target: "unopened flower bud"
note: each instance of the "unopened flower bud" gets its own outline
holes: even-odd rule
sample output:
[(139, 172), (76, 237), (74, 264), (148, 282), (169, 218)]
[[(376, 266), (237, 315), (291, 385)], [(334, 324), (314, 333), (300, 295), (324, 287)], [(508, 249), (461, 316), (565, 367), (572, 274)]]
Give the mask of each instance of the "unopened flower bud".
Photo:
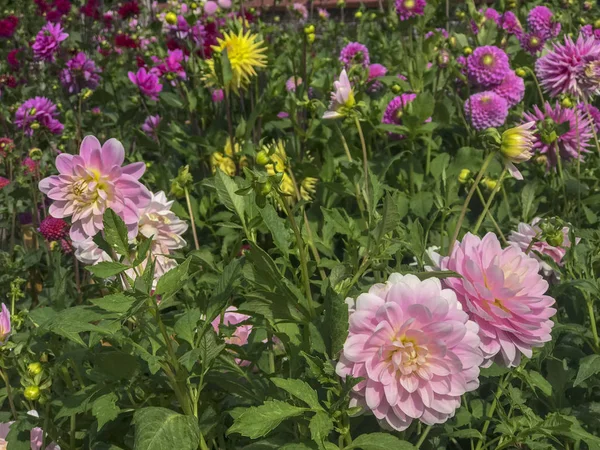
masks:
[(573, 103), (570, 98), (566, 97), (561, 100), (561, 106), (567, 108), (571, 108), (573, 105)]
[(559, 247), (563, 244), (564, 240), (564, 234), (562, 230), (563, 229), (559, 230), (556, 230), (546, 236), (546, 242), (550, 245), (555, 247)]
[(355, 18), (359, 19), (362, 18), (363, 14), (361, 11), (357, 11), (355, 14)]
[(274, 22), (277, 23), (281, 22), (280, 21), (280, 16), (275, 16), (274, 18)]
[(168, 24), (172, 25), (175, 25), (177, 22), (177, 15), (173, 12), (168, 12), (165, 16), (165, 20)]
[(307, 35), (307, 39), (308, 43), (312, 44), (315, 40), (315, 36), (316, 37), (314, 33), (312, 33)]
[(522, 78), (524, 78), (525, 77), (527, 73), (525, 69), (521, 68), (517, 68), (515, 71), (516, 75)]
[(309, 25), (304, 28), (304, 32), (305, 34), (309, 34), (314, 33), (315, 29), (314, 25)]
[(272, 183), (269, 181), (268, 181), (260, 186), (260, 194), (264, 196), (268, 195), (271, 192), (272, 188)]
[(465, 47), (463, 50), (463, 54), (466, 56), (468, 56), (472, 54), (473, 52), (472, 48), (470, 47)]
[(27, 370), (30, 375), (35, 376), (39, 374), (43, 371), (43, 367), (42, 366), (39, 362), (34, 362), (36, 363), (31, 363), (27, 366)]
[(396, 94), (400, 93), (402, 90), (402, 89), (398, 84), (397, 86), (396, 84), (392, 86), (392, 92)]
[(24, 396), (27, 400), (34, 401), (39, 399), (41, 394), (40, 388), (37, 386), (33, 385), (25, 388), (24, 392)]
[(37, 161), (41, 160), (42, 156), (42, 152), (41, 149), (37, 148), (33, 148), (29, 150), (29, 156), (32, 160)]
[(34, 130), (38, 130), (40, 128), (40, 124), (36, 121), (35, 121), (30, 124), (30, 128)]
[(464, 184), (466, 184), (472, 177), (472, 172), (468, 169), (462, 169), (458, 177), (458, 179), (459, 183)]
[(256, 159), (257, 164), (263, 166), (269, 163), (270, 162), (270, 158), (267, 152), (263, 150), (262, 150), (258, 152)]
[(456, 13), (456, 17), (460, 20), (464, 19), (466, 16), (465, 12), (463, 11), (459, 11)]
[(497, 180), (492, 179), (487, 177), (484, 177), (481, 182), (485, 187), (485, 188), (489, 190), (493, 190), (496, 188), (497, 184)]
[(437, 58), (437, 63), (440, 68), (446, 68), (448, 65), (450, 61), (450, 56), (449, 52), (445, 50), (441, 50), (438, 55)]
[(457, 41), (455, 36), (451, 36), (448, 41), (450, 46), (453, 48), (455, 48), (457, 44)]

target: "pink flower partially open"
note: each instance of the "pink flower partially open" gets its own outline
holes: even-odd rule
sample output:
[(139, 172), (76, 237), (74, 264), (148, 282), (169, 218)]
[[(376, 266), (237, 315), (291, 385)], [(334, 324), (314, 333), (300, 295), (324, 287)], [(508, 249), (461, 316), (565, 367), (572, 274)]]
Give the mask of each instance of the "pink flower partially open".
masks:
[[(223, 316), (223, 325), (230, 326), (236, 326), (236, 329), (231, 337), (225, 338), (225, 342), (230, 345), (242, 346), (247, 344), (250, 335), (252, 331), (252, 325), (238, 325), (241, 323), (249, 319), (251, 317), (237, 312), (237, 308), (234, 306), (229, 306)], [(219, 333), (219, 327), (221, 324), (221, 316), (219, 316), (213, 320), (211, 324), (215, 332)], [(246, 366), (250, 364), (250, 362), (236, 358), (236, 363), (241, 366)]]
[(489, 233), (482, 239), (468, 232), (461, 242), (455, 245), (451, 255), (443, 258), (440, 265), (442, 270), (450, 270), (459, 273), (462, 278), (446, 278), (444, 282), (446, 286), (454, 290), (464, 309), (479, 326), (482, 350), (486, 361), (485, 366), (491, 365), (493, 361), (508, 367), (515, 367), (519, 365), (522, 355), (532, 357), (532, 347), (541, 347), (550, 340), (553, 323), (550, 319), (557, 311), (551, 307), (555, 302), (553, 298), (545, 294), (549, 285), (538, 272), (539, 268), (538, 261), (512, 245), (503, 250), (497, 237), (493, 233)]
[(52, 216), (58, 218), (71, 217), (70, 237), (75, 241), (82, 241), (97, 234), (103, 227), (103, 214), (109, 208), (113, 209), (124, 221), (127, 226), (131, 237), (136, 237), (139, 217), (139, 209), (147, 206), (152, 196), (147, 188), (138, 181), (145, 171), (145, 163), (139, 162), (121, 167), (124, 161), (124, 148), (118, 140), (110, 139), (101, 146), (99, 141), (93, 136), (87, 136), (82, 142), (79, 155), (61, 154), (56, 158), (56, 165), (59, 175), (50, 176), (40, 181), (38, 188), (53, 201), (49, 211)]
[(336, 368), (337, 375), (365, 378), (353, 388), (351, 406), (361, 406), (365, 410), (371, 410), (382, 426), (398, 430), (405, 430), (415, 418), (430, 425), (444, 422), (453, 416), (460, 403), (461, 395), (478, 387), (479, 367), (483, 360), (477, 326), (462, 309), (453, 290), (442, 289), (439, 279), (432, 278), (421, 281), (415, 275), (391, 274), (387, 283), (374, 285), (368, 292), (349, 302), (350, 310), (349, 334)]

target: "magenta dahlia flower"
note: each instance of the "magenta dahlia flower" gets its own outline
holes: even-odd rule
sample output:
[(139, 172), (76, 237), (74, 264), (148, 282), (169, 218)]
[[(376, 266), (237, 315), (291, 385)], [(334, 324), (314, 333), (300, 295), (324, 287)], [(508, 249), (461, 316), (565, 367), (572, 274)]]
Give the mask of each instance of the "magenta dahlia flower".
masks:
[[(416, 97), (416, 94), (412, 93), (404, 93), (391, 100), (385, 110), (382, 120), (382, 124), (389, 124), (402, 125), (403, 123), (402, 118), (406, 108)], [(406, 136), (395, 133), (389, 133), (390, 137), (402, 139)], [(429, 122), (432, 120), (430, 116), (425, 122)]]
[(529, 52), (532, 56), (536, 56), (543, 48), (547, 40), (536, 32), (530, 32), (521, 35), (519, 39), (521, 46), (523, 50)]
[[(557, 101), (554, 108), (546, 101), (543, 111), (535, 104), (532, 112), (524, 113), (524, 120), (528, 122), (533, 121), (537, 122), (536, 140), (534, 147), (538, 152), (546, 156), (549, 167), (556, 167), (559, 155), (563, 160), (576, 159), (583, 159), (583, 154), (589, 152), (590, 142), (593, 136), (592, 123), (590, 117), (583, 114), (578, 110), (562, 107)], [(560, 133), (556, 130), (562, 124), (569, 124), (568, 130)]]
[(60, 44), (62, 41), (66, 40), (69, 35), (63, 32), (63, 29), (60, 23), (55, 24), (48, 22), (38, 33), (32, 48), (34, 56), (37, 60), (41, 60), (49, 62), (54, 62), (56, 53), (58, 52)]
[(515, 74), (511, 69), (500, 84), (492, 88), (491, 90), (506, 100), (509, 108), (511, 108), (521, 102), (523, 99), (525, 91), (525, 87), (523, 79)]
[[(11, 333), (11, 317), (10, 313), (8, 309), (4, 303), (2, 303), (0, 315), (0, 345), (4, 345)], [(0, 424), (0, 439), (4, 439), (7, 437), (7, 433), (4, 433), (4, 428), (8, 425), (9, 428), (11, 424)], [(33, 433), (33, 430), (30, 432)]]
[(404, 430), (416, 419), (428, 425), (443, 423), (453, 416), (460, 404), (462, 395), (479, 387), (479, 367), (483, 360), (477, 326), (462, 309), (454, 292), (449, 289), (443, 289), (439, 280), (432, 278), (422, 281), (415, 276), (393, 273), (386, 284), (375, 284), (369, 291), (358, 296), (355, 303), (353, 299), (346, 300), (350, 307), (349, 333), (336, 368), (337, 374), (342, 377), (364, 378), (352, 389), (351, 406), (360, 406), (365, 411), (371, 411), (385, 428)]
[(506, 31), (508, 34), (512, 34), (518, 37), (522, 35), (523, 31), (522, 26), (519, 20), (515, 14), (511, 11), (506, 11), (502, 16), (501, 21), (501, 25), (502, 29)]
[(60, 81), (67, 89), (70, 94), (78, 93), (85, 88), (93, 90), (98, 86), (100, 79), (99, 73), (101, 73), (101, 69), (97, 67), (94, 61), (86, 56), (84, 52), (79, 52), (77, 55), (67, 62), (67, 68), (63, 69), (60, 74)]
[(503, 125), (508, 115), (508, 103), (504, 98), (492, 91), (484, 91), (470, 96), (465, 103), (464, 108), (465, 114), (476, 130), (483, 130), (492, 127), (498, 127)]
[(489, 87), (501, 83), (502, 81), (510, 71), (509, 61), (506, 53), (498, 47), (492, 46), (483, 46), (475, 49), (472, 54), (467, 57), (467, 74), (470, 80), (478, 86)]
[[(581, 115), (590, 119), (595, 128), (597, 134), (600, 134), (600, 110), (595, 106), (583, 103), (577, 104), (577, 108)], [(0, 140), (0, 148), (1, 146), (1, 138)]]
[(147, 96), (153, 100), (158, 100), (158, 96), (162, 89), (163, 85), (159, 83), (158, 75), (148, 71), (143, 67), (138, 69), (137, 73), (131, 72), (128, 73), (128, 76), (131, 82), (137, 86), (142, 94)]
[(557, 37), (561, 29), (561, 23), (553, 20), (553, 13), (547, 6), (535, 6), (529, 13), (527, 21), (530, 30), (546, 39)]
[(396, 0), (395, 5), (397, 13), (401, 21), (409, 20), (411, 17), (424, 15), (424, 11), (426, 4), (426, 0)]
[(212, 91), (211, 96), (213, 103), (221, 103), (224, 99), (224, 91), (221, 89), (216, 89)]
[(532, 347), (541, 347), (550, 340), (553, 323), (550, 319), (557, 312), (552, 306), (555, 299), (545, 294), (549, 285), (538, 273), (539, 268), (538, 261), (512, 245), (503, 250), (497, 237), (493, 233), (489, 233), (482, 239), (468, 232), (461, 242), (455, 245), (450, 257), (444, 257), (440, 263), (442, 270), (451, 270), (461, 275), (461, 278), (448, 278), (444, 280), (445, 285), (456, 293), (459, 301), (472, 320), (479, 324), (479, 336), (481, 340), (481, 349), (486, 360), (484, 366), (489, 366), (494, 361), (508, 367), (515, 367), (519, 365), (522, 355), (532, 357)]
[(571, 245), (569, 237), (569, 227), (563, 227), (560, 231), (558, 237), (558, 242), (549, 243), (548, 240), (543, 238), (544, 233), (539, 225), (543, 219), (538, 217), (533, 219), (532, 224), (520, 223), (516, 231), (512, 231), (508, 238), (510, 245), (519, 248), (538, 261), (539, 265), (539, 270), (547, 279), (556, 276), (552, 267), (542, 259), (540, 255), (544, 255), (548, 257), (558, 265), (563, 265), (562, 261), (568, 249)]
[(0, 38), (11, 38), (14, 34), (18, 26), (19, 22), (18, 16), (10, 15), (5, 18), (0, 20)]
[(498, 11), (493, 8), (487, 8), (483, 13), (485, 18), (494, 22), (498, 25), (500, 25), (501, 18), (502, 16)]
[(165, 76), (174, 87), (176, 84), (176, 79), (185, 80), (187, 77), (186, 72), (181, 63), (185, 61), (185, 55), (181, 49), (177, 49), (173, 50), (168, 50), (168, 54), (164, 61), (159, 60), (159, 64), (150, 71), (160, 77)]
[(369, 72), (367, 82), (367, 84), (370, 84), (369, 91), (374, 92), (379, 90), (384, 86), (381, 82), (376, 79), (383, 77), (387, 74), (387, 68), (380, 64), (370, 64), (369, 67)]
[(15, 116), (15, 125), (20, 129), (24, 130), (25, 135), (32, 136), (35, 130), (43, 127), (53, 134), (61, 134), (65, 126), (57, 120), (58, 115), (57, 106), (48, 99), (44, 97), (35, 97), (24, 102), (17, 110)]
[(151, 195), (147, 188), (138, 181), (143, 174), (146, 167), (142, 161), (121, 167), (124, 161), (124, 148), (118, 140), (110, 139), (101, 146), (99, 141), (93, 136), (86, 136), (81, 145), (79, 155), (61, 154), (56, 158), (56, 165), (59, 175), (51, 176), (40, 181), (39, 189), (52, 200), (49, 212), (55, 218), (71, 218), (72, 226), (69, 234), (74, 241), (81, 241), (94, 236), (103, 229), (103, 214), (110, 207), (124, 220), (132, 237), (136, 237), (140, 210), (149, 204)]
[(161, 120), (161, 118), (158, 114), (153, 116), (148, 116), (144, 122), (141, 127), (142, 131), (144, 131), (146, 135), (156, 141), (157, 140), (158, 130)]
[(339, 60), (348, 68), (353, 65), (361, 65), (365, 67), (369, 66), (370, 60), (368, 48), (364, 45), (360, 43), (356, 42), (351, 42), (342, 49), (340, 53)]
[(600, 45), (593, 36), (586, 39), (581, 34), (575, 43), (569, 36), (565, 36), (564, 44), (554, 42), (552, 50), (537, 60), (535, 67), (536, 73), (543, 88), (553, 97), (566, 94), (581, 98), (587, 98), (600, 93)]
[[(230, 345), (242, 346), (246, 345), (253, 328), (251, 324), (243, 325), (239, 324), (246, 321), (251, 317), (237, 312), (237, 308), (234, 306), (229, 306), (223, 315), (223, 320), (221, 323), (221, 316), (219, 316), (213, 320), (211, 324), (215, 332), (219, 333), (219, 328), (221, 325), (230, 326), (235, 326), (235, 330), (231, 336), (225, 338), (225, 342)], [(247, 366), (251, 362), (237, 358), (236, 358), (236, 363), (241, 366)]]
[(324, 20), (328, 20), (330, 16), (329, 12), (325, 9), (323, 8), (317, 8), (318, 14), (320, 19)]

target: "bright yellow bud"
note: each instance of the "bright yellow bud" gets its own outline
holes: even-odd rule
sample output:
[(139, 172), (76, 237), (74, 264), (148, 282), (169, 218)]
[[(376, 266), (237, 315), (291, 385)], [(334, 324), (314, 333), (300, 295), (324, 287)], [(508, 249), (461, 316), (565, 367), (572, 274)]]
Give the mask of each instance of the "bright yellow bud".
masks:
[(177, 15), (173, 12), (168, 12), (165, 16), (165, 20), (168, 24), (172, 25), (175, 25), (177, 22)]
[(357, 11), (355, 14), (355, 18), (359, 19), (362, 18), (363, 14), (361, 11)]
[(470, 170), (468, 169), (462, 169), (458, 177), (458, 179), (459, 183), (464, 184), (472, 178), (472, 174)]

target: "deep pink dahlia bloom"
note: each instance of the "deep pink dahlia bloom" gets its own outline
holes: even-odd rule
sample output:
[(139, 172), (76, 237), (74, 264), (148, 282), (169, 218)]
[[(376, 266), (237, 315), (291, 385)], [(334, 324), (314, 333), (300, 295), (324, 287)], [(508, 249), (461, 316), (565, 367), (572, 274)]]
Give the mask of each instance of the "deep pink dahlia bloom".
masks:
[(426, 0), (396, 0), (395, 3), (396, 10), (400, 20), (402, 21), (407, 20), (414, 16), (423, 16), (426, 4)]
[(535, 70), (542, 86), (552, 97), (567, 94), (579, 98), (583, 97), (587, 98), (600, 93), (600, 45), (594, 37), (584, 38), (581, 34), (575, 42), (567, 35), (563, 44), (554, 42), (552, 50), (537, 60)]
[(467, 59), (467, 74), (470, 80), (477, 85), (483, 87), (489, 87), (501, 83), (510, 70), (509, 62), (507, 54), (499, 48), (494, 46), (485, 46), (476, 48), (473, 52)]
[(158, 115), (148, 116), (140, 128), (145, 132), (146, 135), (154, 140), (157, 140), (157, 132), (162, 118)]
[[(549, 257), (559, 266), (563, 265), (562, 260), (571, 244), (569, 237), (569, 227), (563, 227), (561, 231), (562, 233), (562, 245), (554, 246), (542, 239), (543, 232), (539, 225), (542, 220), (538, 217), (533, 219), (532, 224), (520, 223), (516, 231), (512, 231), (508, 238), (510, 245), (519, 248), (538, 261), (539, 265), (539, 271), (543, 273), (546, 278), (550, 278), (554, 275), (554, 271), (552, 267), (542, 259), (539, 255), (544, 255)], [(535, 243), (531, 243), (535, 238)]]
[(600, 134), (600, 110), (595, 106), (583, 103), (577, 105), (578, 111), (585, 117), (591, 118), (590, 119), (595, 128), (597, 134)]
[(158, 65), (150, 70), (150, 71), (160, 77), (165, 76), (170, 82), (175, 87), (177, 78), (184, 80), (187, 78), (186, 72), (182, 64), (185, 60), (185, 55), (181, 49), (176, 49), (174, 50), (168, 50), (168, 54), (164, 61), (158, 59)]
[[(223, 315), (223, 322), (221, 322), (221, 316), (219, 316), (212, 321), (212, 326), (215, 332), (219, 333), (219, 326), (222, 324), (228, 326), (236, 326), (235, 330), (230, 337), (225, 338), (225, 342), (230, 345), (242, 346), (246, 345), (253, 328), (251, 324), (243, 325), (238, 325), (241, 323), (249, 319), (251, 317), (237, 312), (237, 308), (234, 306), (229, 306)], [(247, 366), (251, 362), (237, 358), (236, 359), (236, 363), (241, 366)]]
[(86, 56), (85, 52), (79, 52), (76, 56), (67, 62), (67, 68), (63, 69), (60, 74), (60, 81), (67, 89), (70, 94), (77, 93), (86, 88), (93, 90), (98, 86), (100, 79), (99, 73), (101, 73), (101, 69), (97, 67), (94, 61)]
[(370, 64), (369, 67), (369, 72), (367, 82), (367, 84), (370, 84), (369, 91), (374, 92), (379, 90), (384, 86), (381, 82), (376, 79), (383, 77), (387, 74), (387, 68), (380, 64)]
[(535, 32), (530, 32), (528, 33), (522, 34), (519, 38), (520, 43), (523, 50), (529, 52), (532, 56), (536, 56), (543, 48), (547, 40), (539, 34)]
[(8, 178), (1, 176), (0, 177), (0, 189), (2, 189), (9, 185), (11, 182)]
[(142, 94), (147, 96), (153, 100), (158, 100), (158, 96), (161, 91), (163, 86), (159, 82), (158, 76), (155, 74), (146, 70), (146, 69), (142, 67), (138, 69), (137, 73), (131, 72), (128, 73), (128, 76), (131, 82), (137, 86), (140, 90)]
[(540, 35), (545, 39), (550, 39), (559, 35), (561, 28), (561, 23), (553, 20), (553, 14), (551, 10), (545, 6), (535, 6), (529, 13), (527, 20), (528, 25), (531, 31)]
[(64, 238), (68, 235), (68, 231), (69, 227), (68, 223), (62, 219), (55, 218), (51, 216), (49, 216), (42, 220), (39, 227), (39, 231), (42, 235), (47, 241), (57, 241)]
[(428, 425), (443, 423), (453, 416), (463, 394), (478, 388), (479, 367), (483, 360), (477, 326), (462, 309), (454, 292), (449, 289), (443, 289), (439, 280), (432, 278), (421, 281), (415, 275), (391, 274), (387, 283), (374, 285), (368, 292), (360, 295), (356, 300), (348, 299), (350, 308), (349, 333), (336, 368), (337, 375), (364, 378), (352, 390), (351, 406), (361, 406), (364, 411), (371, 411), (384, 427), (403, 431), (416, 419)]
[(518, 37), (522, 35), (523, 30), (520, 22), (516, 15), (512, 11), (507, 11), (502, 15), (501, 22), (501, 26), (508, 34), (512, 34)]
[(33, 135), (34, 131), (40, 127), (45, 127), (51, 134), (61, 134), (65, 126), (57, 120), (58, 115), (57, 106), (48, 99), (44, 97), (35, 97), (24, 102), (17, 110), (15, 114), (15, 125), (20, 129), (24, 130), (25, 135), (29, 136)]
[(216, 89), (212, 91), (211, 96), (213, 103), (221, 103), (224, 99), (224, 93), (222, 89)]
[(484, 17), (488, 20), (492, 20), (494, 22), (498, 25), (500, 25), (501, 15), (498, 11), (493, 8), (487, 8), (484, 13)]
[[(416, 97), (416, 94), (412, 93), (404, 93), (391, 100), (385, 110), (382, 120), (382, 124), (389, 124), (402, 125), (403, 123), (402, 118), (406, 108)], [(394, 133), (389, 133), (391, 137), (402, 139), (406, 136)], [(431, 117), (430, 116), (425, 122), (431, 122)]]
[(294, 3), (292, 6), (292, 10), (294, 11), (296, 15), (304, 21), (307, 20), (308, 16), (308, 10), (304, 4), (300, 3)]
[(353, 65), (361, 65), (365, 67), (369, 66), (370, 60), (368, 48), (364, 45), (360, 43), (356, 42), (351, 42), (342, 49), (340, 53), (339, 60), (348, 68)]
[(138, 181), (145, 171), (145, 165), (142, 161), (121, 167), (124, 161), (124, 148), (118, 140), (110, 139), (101, 146), (99, 141), (93, 136), (86, 136), (81, 145), (79, 155), (61, 154), (56, 158), (56, 165), (59, 175), (50, 176), (40, 181), (39, 189), (53, 201), (49, 210), (51, 216), (58, 218), (71, 217), (70, 237), (75, 241), (81, 241), (94, 236), (103, 229), (103, 214), (110, 207), (124, 220), (132, 237), (137, 236), (137, 231), (140, 209), (146, 207), (150, 201), (151, 195), (147, 188)]
[(511, 70), (500, 84), (492, 88), (491, 90), (506, 100), (509, 108), (511, 108), (521, 102), (523, 99), (525, 91), (525, 87), (523, 79), (515, 74), (515, 72)]
[(519, 365), (522, 355), (532, 357), (532, 347), (541, 347), (550, 340), (553, 323), (550, 319), (557, 312), (552, 306), (555, 299), (545, 294), (549, 285), (538, 272), (539, 266), (538, 261), (527, 255), (518, 248), (512, 246), (502, 249), (497, 237), (493, 233), (489, 233), (482, 239), (468, 232), (461, 242), (455, 245), (451, 255), (443, 258), (440, 264), (442, 270), (451, 270), (460, 274), (461, 278), (446, 278), (444, 284), (455, 292), (464, 309), (479, 326), (479, 335), (481, 339), (481, 348), (486, 361), (484, 366), (489, 366), (494, 361), (508, 367), (515, 367)]
[[(546, 101), (543, 111), (535, 104), (532, 112), (524, 113), (525, 122), (534, 121), (538, 123), (534, 148), (540, 153), (546, 155), (549, 167), (556, 167), (558, 156), (566, 160), (579, 158), (583, 161), (583, 154), (589, 152), (590, 142), (593, 136), (592, 123), (590, 117), (583, 114), (578, 110), (562, 107), (557, 101), (554, 108)], [(556, 127), (565, 123), (569, 123), (569, 129), (561, 134), (554, 132)], [(546, 129), (548, 120), (553, 124), (552, 129)]]
[(504, 98), (492, 91), (484, 91), (470, 96), (465, 103), (464, 107), (465, 115), (469, 119), (476, 130), (483, 130), (487, 128), (500, 126), (504, 124), (508, 114), (508, 103)]
[(34, 56), (37, 60), (41, 60), (51, 62), (55, 61), (55, 55), (59, 49), (60, 43), (66, 39), (70, 35), (64, 33), (60, 23), (55, 24), (48, 22), (38, 33), (32, 48)]

